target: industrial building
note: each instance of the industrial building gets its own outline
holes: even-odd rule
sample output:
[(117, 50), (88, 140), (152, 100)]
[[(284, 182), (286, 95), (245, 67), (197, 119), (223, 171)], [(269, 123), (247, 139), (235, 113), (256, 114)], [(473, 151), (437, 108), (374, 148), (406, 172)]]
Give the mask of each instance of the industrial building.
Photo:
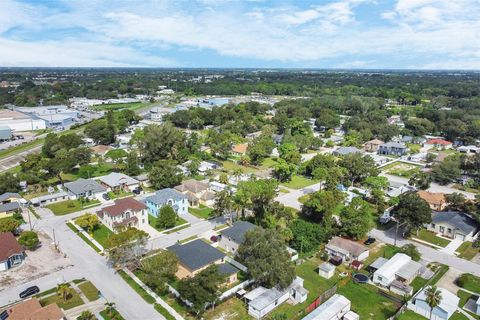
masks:
[(25, 114), (21, 112), (13, 110), (5, 109), (0, 109), (0, 126), (4, 126), (9, 127), (12, 131), (17, 132), (26, 131), (39, 130), (46, 129), (46, 124), (45, 120), (41, 119), (34, 115)]

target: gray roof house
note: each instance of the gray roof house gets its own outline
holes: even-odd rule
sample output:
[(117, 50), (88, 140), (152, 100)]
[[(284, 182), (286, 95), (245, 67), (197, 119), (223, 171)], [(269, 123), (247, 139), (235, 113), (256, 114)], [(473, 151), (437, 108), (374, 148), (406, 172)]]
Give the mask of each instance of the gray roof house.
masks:
[(350, 154), (358, 153), (362, 153), (363, 152), (359, 149), (355, 147), (341, 147), (334, 151), (333, 150), (333, 154), (337, 156), (344, 156)]
[(241, 243), (242, 244), (245, 239), (245, 235), (247, 231), (254, 229), (256, 226), (250, 222), (244, 221), (236, 221), (232, 226), (228, 228), (221, 231), (220, 234), (219, 247), (223, 248), (226, 251), (235, 253), (238, 249)]
[(0, 196), (0, 202), (2, 203), (7, 202), (11, 202), (12, 198), (16, 200), (23, 198), (17, 193), (7, 192), (1, 195)]
[(188, 196), (174, 189), (170, 188), (166, 188), (155, 192), (155, 194), (146, 198), (145, 202), (149, 210), (152, 215), (157, 216), (159, 212), (160, 208), (166, 205), (173, 207), (177, 214), (186, 214), (188, 211)]
[(210, 245), (199, 239), (183, 244), (176, 244), (167, 248), (168, 251), (175, 253), (179, 260), (179, 267), (176, 276), (181, 279), (192, 276), (206, 268), (210, 265), (215, 264), (219, 265), (222, 264), (225, 257), (225, 254)]
[(392, 142), (388, 142), (379, 146), (378, 154), (401, 156), (407, 153), (408, 149), (406, 145), (402, 143)]
[(92, 198), (105, 192), (107, 189), (95, 180), (81, 178), (76, 181), (65, 183), (64, 187), (72, 199), (76, 199), (82, 197)]
[(472, 241), (476, 234), (478, 229), (478, 225), (476, 221), (465, 213), (461, 212), (449, 211), (443, 212), (432, 212), (432, 224), (427, 225), (427, 229), (443, 236), (454, 239), (459, 239), (463, 241)]
[(18, 202), (8, 202), (6, 203), (0, 204), (0, 217), (4, 217), (4, 215), (8, 215), (12, 213), (18, 212), (20, 210), (20, 206)]
[(139, 186), (139, 181), (129, 176), (122, 173), (113, 172), (105, 176), (99, 178), (100, 182), (107, 188), (108, 188), (112, 190), (119, 189), (127, 189), (131, 191)]

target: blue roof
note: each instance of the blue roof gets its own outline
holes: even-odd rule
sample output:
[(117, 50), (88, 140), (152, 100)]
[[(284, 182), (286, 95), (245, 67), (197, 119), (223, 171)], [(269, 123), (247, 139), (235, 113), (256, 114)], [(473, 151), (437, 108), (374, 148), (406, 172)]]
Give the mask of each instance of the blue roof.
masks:
[(180, 201), (186, 199), (188, 199), (187, 196), (171, 188), (166, 188), (155, 192), (155, 194), (146, 198), (147, 201), (151, 202), (158, 205), (164, 205), (169, 200)]

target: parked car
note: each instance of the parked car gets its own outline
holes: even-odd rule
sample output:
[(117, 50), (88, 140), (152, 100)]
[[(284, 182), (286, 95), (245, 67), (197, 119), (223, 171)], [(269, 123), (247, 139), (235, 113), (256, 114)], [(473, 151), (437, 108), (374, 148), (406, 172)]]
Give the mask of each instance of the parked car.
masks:
[(376, 242), (376, 239), (372, 237), (370, 237), (363, 243), (366, 245), (370, 245)]
[(111, 200), (108, 194), (106, 193), (105, 192), (102, 196), (104, 200), (109, 201), (107, 200)]
[(137, 188), (132, 191), (135, 195), (139, 195), (141, 193), (141, 189), (139, 188)]
[(19, 294), (19, 297), (23, 299), (38, 293), (40, 292), (40, 290), (38, 286), (31, 286), (26, 289)]

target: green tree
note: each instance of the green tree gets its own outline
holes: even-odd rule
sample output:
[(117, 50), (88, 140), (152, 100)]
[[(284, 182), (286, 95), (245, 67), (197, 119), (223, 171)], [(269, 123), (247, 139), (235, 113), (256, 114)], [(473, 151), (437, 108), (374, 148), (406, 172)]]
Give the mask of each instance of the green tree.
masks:
[(418, 189), (422, 190), (426, 190), (430, 187), (431, 179), (430, 175), (428, 173), (422, 172), (415, 172), (411, 177), (408, 182), (408, 184), (417, 188)]
[(183, 177), (179, 169), (174, 162), (166, 160), (160, 160), (155, 162), (154, 166), (151, 170), (149, 174), (149, 178), (151, 185), (157, 189), (170, 188), (180, 184)]
[(6, 192), (17, 192), (21, 190), (20, 185), (20, 180), (13, 174), (8, 172), (4, 174), (0, 175), (0, 194), (2, 194)]
[(124, 172), (127, 175), (132, 176), (136, 176), (140, 174), (141, 170), (138, 165), (138, 157), (136, 153), (137, 152), (131, 151), (127, 156)]
[(68, 283), (62, 283), (57, 285), (56, 291), (57, 295), (65, 302), (71, 298), (74, 292), (74, 291), (70, 286)]
[(319, 224), (306, 221), (302, 219), (296, 219), (288, 226), (292, 233), (293, 238), (290, 242), (290, 246), (295, 249), (301, 253), (308, 253), (316, 251), (321, 243), (327, 240), (329, 236), (325, 231), (323, 227)]
[(365, 156), (360, 153), (352, 153), (342, 157), (338, 164), (346, 169), (346, 178), (353, 184), (360, 184), (364, 182), (367, 177), (371, 177), (378, 176), (379, 171), (375, 164), (374, 160), (369, 156)]
[(158, 294), (163, 294), (167, 292), (166, 284), (167, 282), (175, 279), (175, 274), (178, 269), (178, 260), (177, 256), (173, 253), (169, 251), (160, 251), (160, 252), (150, 257), (141, 260), (139, 268), (143, 274), (142, 280), (150, 287), (155, 289), (153, 290)]
[(21, 224), (21, 222), (11, 217), (7, 217), (7, 218), (0, 219), (0, 232), (14, 232), (18, 229)]
[(421, 255), (417, 248), (414, 244), (406, 244), (400, 248), (400, 253), (403, 253), (411, 257), (412, 259), (413, 260), (418, 262), (421, 258)]
[(276, 164), (274, 167), (274, 171), (273, 173), (275, 177), (276, 178), (281, 182), (285, 182), (290, 181), (292, 177), (296, 170), (296, 165), (293, 163), (289, 163), (285, 160), (280, 158), (281, 159), (278, 159)]
[(109, 263), (113, 266), (118, 268), (122, 268), (128, 265), (135, 265), (139, 263), (141, 257), (145, 254), (146, 250), (145, 248), (147, 243), (148, 235), (146, 232), (132, 227), (126, 228), (118, 228), (117, 232), (108, 237), (105, 247), (107, 251)]
[(215, 201), (212, 213), (216, 217), (231, 213), (234, 205), (234, 201), (232, 192), (227, 188), (215, 194)]
[(419, 229), (425, 224), (431, 223), (431, 210), (427, 202), (420, 197), (416, 192), (409, 192), (403, 194), (399, 196), (399, 202), (392, 211), (393, 216), (397, 219), (399, 224), (406, 230), (406, 233), (410, 233)]
[(329, 225), (332, 221), (332, 216), (336, 207), (344, 201), (345, 194), (340, 191), (336, 189), (331, 190), (322, 190), (311, 194), (310, 198), (305, 202), (302, 208), (303, 214), (308, 217), (317, 221), (321, 221)]
[(32, 231), (25, 231), (20, 234), (20, 235), (18, 239), (19, 244), (20, 244), (24, 247), (29, 250), (33, 250), (37, 247), (39, 243), (39, 239), (37, 233)]
[(211, 265), (193, 277), (185, 278), (180, 281), (178, 285), (178, 290), (181, 296), (192, 304), (191, 307), (192, 311), (199, 317), (205, 311), (208, 304), (214, 306), (221, 293), (220, 286), (224, 281), (225, 277), (219, 273), (217, 265)]
[(159, 213), (157, 221), (156, 220), (157, 227), (162, 228), (166, 228), (166, 229), (174, 227), (176, 223), (177, 218), (177, 214), (173, 208), (174, 207), (172, 207), (168, 205), (163, 205), (159, 211)]
[(372, 218), (374, 213), (372, 208), (369, 203), (365, 201), (359, 197), (354, 197), (350, 204), (343, 208), (340, 214), (341, 234), (352, 238), (356, 240), (364, 238), (367, 234), (369, 230), (373, 227)]
[(251, 180), (238, 183), (236, 197), (245, 207), (252, 210), (255, 216), (255, 219), (259, 222), (263, 220), (274, 199), (277, 195), (277, 191), (278, 183), (272, 179), (260, 179), (258, 180)]
[(275, 145), (274, 140), (269, 136), (263, 135), (250, 142), (247, 149), (247, 154), (252, 164), (257, 165), (261, 163), (263, 159), (267, 158), (271, 153)]
[(301, 155), (298, 151), (297, 147), (292, 143), (283, 143), (278, 147), (278, 151), (281, 159), (285, 160), (287, 163), (294, 164), (300, 164), (301, 160)]
[(434, 181), (440, 184), (444, 185), (452, 182), (456, 180), (460, 176), (461, 172), (460, 166), (460, 162), (459, 158), (454, 156), (455, 157), (448, 157), (443, 161), (434, 165), (433, 166), (431, 172), (431, 176)]
[(442, 300), (442, 296), (441, 292), (436, 286), (432, 285), (431, 285), (424, 289), (425, 291), (426, 301), (430, 308), (430, 314), (429, 319), (431, 319), (433, 310), (436, 307), (440, 304)]
[(289, 286), (295, 277), (295, 271), (294, 266), (290, 259), (285, 243), (275, 230), (256, 228), (245, 233), (245, 240), (240, 246), (237, 253), (240, 260), (249, 270), (252, 278), (262, 285), (271, 288), (277, 285), (282, 288)]
[(91, 235), (93, 235), (94, 230), (100, 225), (100, 222), (97, 215), (93, 214), (87, 213), (75, 219), (75, 223), (80, 227), (84, 229)]
[(466, 198), (464, 194), (456, 192), (453, 193), (445, 195), (445, 200), (448, 205), (449, 209), (454, 210), (460, 211), (464, 209), (466, 202)]
[(187, 147), (187, 141), (185, 133), (168, 123), (160, 125), (150, 125), (144, 128), (144, 146), (143, 155), (147, 163), (153, 163), (159, 160), (174, 160), (180, 162), (184, 162), (189, 154)]
[(86, 126), (85, 131), (85, 135), (90, 138), (94, 140), (96, 144), (100, 144), (107, 145), (111, 144), (115, 142), (115, 130), (112, 130), (112, 126), (108, 124), (105, 119), (100, 119), (92, 122)]
[(96, 318), (92, 312), (88, 310), (84, 310), (77, 318), (77, 320), (92, 320), (96, 319)]

